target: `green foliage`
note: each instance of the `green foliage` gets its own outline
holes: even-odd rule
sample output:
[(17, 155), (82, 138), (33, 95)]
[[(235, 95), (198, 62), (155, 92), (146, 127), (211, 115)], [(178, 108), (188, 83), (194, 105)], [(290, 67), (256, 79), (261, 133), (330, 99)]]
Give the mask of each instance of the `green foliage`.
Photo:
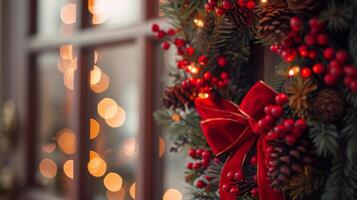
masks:
[(274, 88), (274, 89), (278, 91), (282, 91), (282, 88), (284, 84), (287, 80), (288, 78), (287, 74), (290, 67), (288, 63), (283, 62), (278, 65), (274, 67), (274, 74), (273, 78), (269, 80), (268, 84)]
[(309, 134), (311, 139), (313, 140), (317, 154), (324, 157), (336, 156), (338, 153), (338, 133), (337, 128), (334, 124), (321, 122), (317, 121), (309, 121)]
[(353, 11), (350, 5), (341, 2), (337, 0), (332, 0), (328, 5), (326, 10), (321, 14), (321, 19), (325, 20), (327, 23), (327, 27), (330, 31), (335, 32), (339, 32), (347, 30), (349, 27), (351, 22)]

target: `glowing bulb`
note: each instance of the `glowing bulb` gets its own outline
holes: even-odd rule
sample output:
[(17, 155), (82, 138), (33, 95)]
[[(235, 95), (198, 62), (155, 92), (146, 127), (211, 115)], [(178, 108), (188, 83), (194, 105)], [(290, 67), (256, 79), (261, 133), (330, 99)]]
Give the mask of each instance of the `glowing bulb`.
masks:
[(171, 119), (175, 122), (179, 122), (181, 119), (180, 115), (176, 113), (174, 113), (171, 117)]
[(204, 99), (209, 97), (209, 94), (207, 93), (199, 93), (198, 96), (199, 98)]
[(103, 181), (105, 187), (108, 191), (115, 192), (119, 191), (122, 187), (123, 180), (121, 176), (115, 173), (113, 173), (111, 172), (106, 175)]
[(195, 23), (197, 27), (202, 28), (204, 27), (204, 23), (203, 20), (199, 19), (194, 19), (194, 23)]
[(49, 178), (54, 178), (56, 176), (57, 172), (57, 167), (56, 163), (53, 160), (46, 158), (40, 162), (39, 167), (40, 172), (44, 177)]
[(68, 178), (73, 179), (74, 177), (74, 161), (72, 160), (68, 160), (64, 163), (63, 167), (64, 173)]
[(261, 3), (267, 3), (269, 1), (267, 0), (261, 0)]
[(190, 72), (193, 74), (198, 74), (200, 70), (200, 68), (196, 66), (192, 66), (190, 69)]
[(175, 189), (169, 189), (164, 193), (163, 198), (163, 200), (182, 200), (183, 196), (181, 192)]
[(298, 75), (300, 71), (300, 67), (296, 66), (293, 66), (295, 67), (290, 68), (288, 72), (288, 74), (290, 77)]

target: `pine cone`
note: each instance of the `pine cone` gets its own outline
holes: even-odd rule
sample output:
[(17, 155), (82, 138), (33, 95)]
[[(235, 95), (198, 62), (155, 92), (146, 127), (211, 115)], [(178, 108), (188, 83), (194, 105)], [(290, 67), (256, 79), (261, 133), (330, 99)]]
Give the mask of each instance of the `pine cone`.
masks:
[(287, 145), (284, 140), (274, 141), (269, 143), (273, 147), (273, 151), (270, 155), (270, 161), (268, 164), (268, 175), (271, 181), (271, 186), (275, 188), (280, 188), (286, 184), (290, 179), (298, 173), (303, 171), (304, 167), (312, 164), (312, 154), (309, 150), (311, 145), (307, 140), (299, 140), (292, 146)]
[(312, 13), (320, 4), (320, 0), (287, 0), (288, 6), (289, 9), (293, 11), (293, 12), (297, 14), (304, 15)]
[(280, 41), (286, 34), (290, 29), (290, 20), (295, 14), (289, 9), (285, 3), (276, 3), (267, 6), (260, 11), (259, 16), (259, 21), (256, 27), (256, 38), (265, 44), (271, 44)]
[(164, 96), (162, 100), (163, 103), (166, 108), (170, 108), (179, 109), (185, 110), (186, 106), (191, 107), (193, 106), (193, 102), (197, 94), (192, 87), (184, 88), (179, 84), (172, 87), (167, 88), (164, 92)]
[(341, 118), (344, 113), (345, 109), (344, 106), (344, 102), (341, 96), (338, 92), (332, 90), (326, 89), (321, 91), (320, 91), (313, 101), (313, 110), (317, 118), (318, 118), (323, 121), (335, 121)]

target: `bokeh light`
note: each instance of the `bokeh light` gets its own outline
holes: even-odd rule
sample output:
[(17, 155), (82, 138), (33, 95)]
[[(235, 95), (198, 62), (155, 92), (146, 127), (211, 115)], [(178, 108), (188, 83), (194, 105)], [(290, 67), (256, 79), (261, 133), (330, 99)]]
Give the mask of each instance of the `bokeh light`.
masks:
[(182, 200), (183, 196), (181, 192), (176, 189), (169, 189), (164, 193), (163, 198), (163, 200)]
[(110, 80), (109, 76), (102, 71), (101, 74), (100, 81), (96, 84), (90, 85), (92, 91), (96, 93), (101, 93), (107, 90), (109, 86), (110, 82)]
[(57, 134), (57, 138), (56, 138), (58, 146), (59, 146), (62, 151), (66, 154), (70, 155), (75, 153), (76, 151), (76, 137), (72, 130), (68, 129), (63, 129)]
[(108, 191), (115, 192), (119, 191), (122, 187), (123, 181), (122, 177), (116, 173), (111, 172), (106, 175), (103, 181), (105, 187)]
[(106, 124), (111, 127), (113, 128), (117, 128), (122, 126), (124, 123), (126, 119), (126, 113), (124, 109), (122, 107), (118, 106), (117, 109), (117, 111), (115, 115), (111, 118), (105, 120)]
[(64, 60), (73, 60), (74, 58), (74, 56), (73, 45), (62, 45), (60, 48), (60, 58)]
[(90, 83), (91, 85), (98, 84), (100, 81), (102, 72), (100, 68), (98, 66), (94, 65), (93, 69), (90, 72)]
[(96, 157), (100, 157), (100, 156), (97, 152), (93, 151), (90, 151), (90, 155), (89, 156), (90, 160)]
[(57, 167), (56, 163), (53, 160), (46, 158), (40, 161), (39, 168), (40, 172), (44, 177), (49, 178), (54, 178), (56, 176), (57, 172)]
[(164, 154), (166, 149), (166, 144), (165, 140), (161, 137), (159, 137), (159, 158), (163, 157)]
[(100, 130), (100, 125), (96, 120), (91, 118), (90, 121), (90, 138), (91, 140), (96, 138), (99, 134)]
[(67, 70), (64, 73), (63, 80), (64, 84), (66, 87), (67, 88), (71, 90), (75, 89), (74, 88), (74, 74), (76, 69), (75, 68), (71, 68)]
[(74, 161), (72, 160), (68, 160), (64, 163), (63, 168), (64, 173), (68, 178), (73, 179), (74, 177)]
[(42, 150), (46, 153), (50, 153), (54, 152), (54, 149), (55, 151), (57, 145), (55, 144), (57, 143), (49, 143), (41, 146)]
[(123, 143), (122, 147), (121, 148), (124, 154), (129, 157), (134, 157), (136, 153), (136, 142), (135, 138), (128, 138), (130, 139), (126, 139)]
[(61, 9), (61, 14), (60, 14), (62, 22), (65, 24), (72, 24), (76, 23), (76, 4), (71, 3), (66, 5)]
[(118, 109), (118, 105), (117, 104), (113, 99), (109, 98), (103, 98), (98, 104), (98, 105), (97, 109), (99, 114), (102, 118), (107, 119), (113, 118), (116, 114)]
[(100, 157), (98, 156), (91, 159), (90, 160), (87, 167), (90, 174), (95, 177), (101, 177), (105, 174), (107, 169), (107, 165), (106, 162)]
[(136, 183), (133, 183), (130, 188), (129, 191), (130, 196), (131, 196), (134, 200), (136, 196)]

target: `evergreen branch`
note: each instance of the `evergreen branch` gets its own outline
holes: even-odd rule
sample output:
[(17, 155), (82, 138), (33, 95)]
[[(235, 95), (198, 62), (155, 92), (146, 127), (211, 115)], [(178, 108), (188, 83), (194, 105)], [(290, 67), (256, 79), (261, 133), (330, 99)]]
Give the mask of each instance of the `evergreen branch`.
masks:
[(338, 147), (339, 149), (338, 140), (338, 136), (337, 127), (333, 124), (315, 121), (310, 121), (309, 124), (309, 134), (311, 139), (313, 140), (317, 154), (324, 157), (335, 156), (338, 154)]

